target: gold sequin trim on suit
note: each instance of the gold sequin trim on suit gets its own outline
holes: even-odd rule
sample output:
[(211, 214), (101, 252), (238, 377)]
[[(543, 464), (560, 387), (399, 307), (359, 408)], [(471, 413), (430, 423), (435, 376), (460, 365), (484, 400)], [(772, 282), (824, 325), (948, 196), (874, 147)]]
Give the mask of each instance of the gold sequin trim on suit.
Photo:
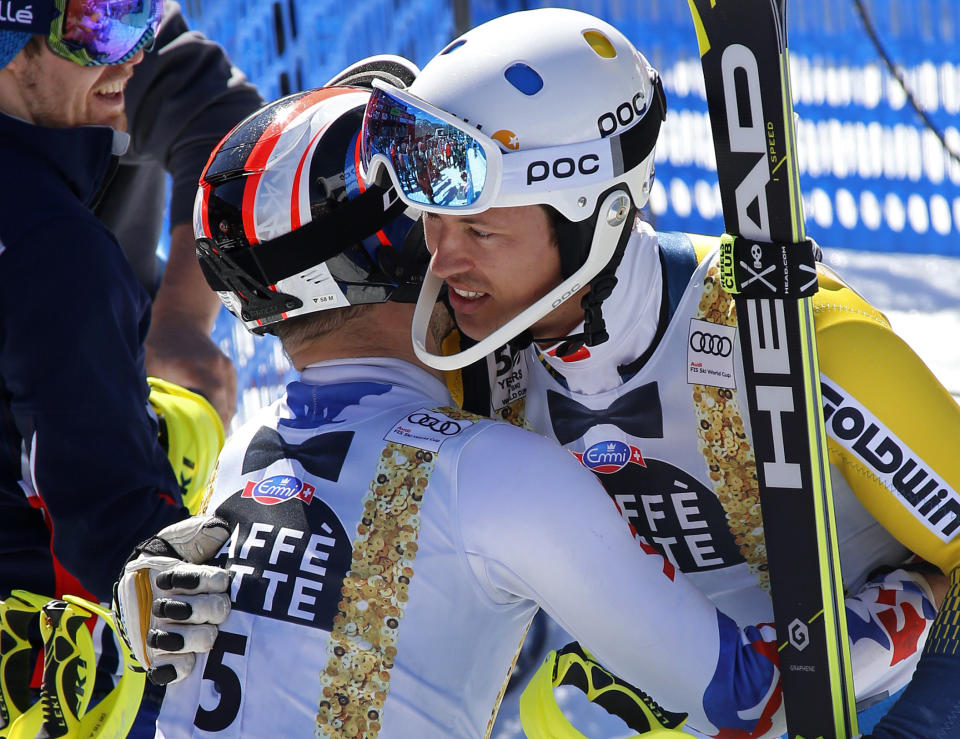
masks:
[[(751, 442), (746, 432), (735, 389), (693, 384), (693, 398), (697, 421), (698, 447), (706, 462), (711, 484), (725, 512), (729, 528), (750, 572), (755, 576), (760, 586), (769, 592), (769, 575), (759, 496), (755, 457)], [(719, 269), (714, 265), (710, 267), (705, 279), (696, 317), (703, 320), (727, 326), (737, 326), (736, 308), (732, 297), (722, 289), (717, 278)]]
[[(405, 611), (417, 553), (424, 493), (435, 467), (436, 453), (389, 441), (379, 456), (376, 473), (362, 501), (363, 513), (353, 545), (352, 563), (341, 587), (341, 598), (327, 646), (327, 663), (321, 675), (322, 692), (316, 717), (317, 735), (321, 737), (356, 737), (375, 739), (382, 727), (382, 715), (390, 684), (390, 672), (396, 662), (398, 630)], [(446, 406), (437, 410), (451, 418), (475, 420), (480, 417)]]
[(435, 464), (434, 453), (390, 441), (381, 452), (376, 473), (362, 501), (363, 513), (353, 545), (352, 564), (341, 586), (341, 598), (327, 646), (327, 663), (321, 675), (322, 691), (317, 714), (317, 735), (325, 737), (361, 737), (375, 739), (382, 726), (381, 717), (389, 688), (390, 672), (396, 659), (398, 626), (404, 615), (416, 555), (423, 495)]

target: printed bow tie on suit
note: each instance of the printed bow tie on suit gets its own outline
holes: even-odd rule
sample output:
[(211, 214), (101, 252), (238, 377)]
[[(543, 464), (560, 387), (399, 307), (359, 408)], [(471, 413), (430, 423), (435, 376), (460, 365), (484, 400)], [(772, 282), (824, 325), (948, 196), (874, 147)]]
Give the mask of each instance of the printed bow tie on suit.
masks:
[(552, 426), (557, 439), (562, 445), (583, 437), (590, 428), (603, 424), (613, 424), (631, 436), (646, 438), (663, 438), (662, 409), (656, 381), (627, 392), (606, 409), (591, 409), (553, 390), (547, 392), (548, 409)]
[(354, 434), (354, 431), (331, 432), (310, 437), (301, 444), (288, 444), (276, 430), (266, 427), (261, 427), (250, 442), (243, 459), (242, 474), (262, 469), (281, 459), (291, 459), (299, 462), (309, 474), (335, 482), (337, 481)]

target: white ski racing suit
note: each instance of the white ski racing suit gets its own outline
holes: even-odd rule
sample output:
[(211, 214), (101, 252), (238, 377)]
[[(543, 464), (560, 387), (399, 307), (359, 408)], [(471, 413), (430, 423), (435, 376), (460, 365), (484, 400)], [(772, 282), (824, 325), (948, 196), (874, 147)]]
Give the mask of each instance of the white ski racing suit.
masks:
[(232, 608), (213, 648), (184, 681), (168, 687), (158, 723), (158, 736), (238, 737), (335, 736), (444, 738), (488, 736), (523, 636), (539, 604), (611, 669), (637, 685), (658, 684), (661, 695), (675, 705), (688, 705), (707, 688), (713, 673), (723, 669), (730, 684), (750, 681), (757, 656), (745, 634), (735, 662), (692, 671), (682, 655), (722, 655), (720, 625), (732, 621), (659, 555), (641, 550), (595, 478), (553, 442), (510, 425), (476, 417), (454, 408), (444, 384), (422, 370), (397, 359), (331, 360), (308, 367), (285, 395), (234, 434), (223, 450), (206, 509), (228, 520), (234, 532), (214, 561), (233, 571)]

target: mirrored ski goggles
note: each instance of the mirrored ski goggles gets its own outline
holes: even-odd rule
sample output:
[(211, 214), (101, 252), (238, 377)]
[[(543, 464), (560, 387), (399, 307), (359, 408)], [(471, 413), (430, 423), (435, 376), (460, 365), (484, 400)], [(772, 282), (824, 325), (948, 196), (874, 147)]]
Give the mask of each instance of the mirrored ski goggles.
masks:
[[(542, 203), (544, 193), (579, 186), (587, 187), (603, 184), (636, 166), (652, 151), (661, 118), (661, 114), (647, 115), (641, 124), (626, 130), (623, 134), (570, 145), (503, 152), (497, 140), (506, 138), (505, 146), (511, 146), (510, 131), (495, 131), (496, 141), (458, 118), (380, 80), (373, 80), (374, 89), (366, 108), (362, 132), (361, 153), (367, 181), (374, 182), (381, 168), (386, 168), (401, 198), (410, 206), (432, 212), (466, 214), (481, 212), (493, 206), (512, 206)], [(626, 137), (643, 137), (642, 147)], [(644, 124), (647, 118), (655, 120), (655, 130)]]
[(58, 55), (83, 66), (119, 64), (128, 60), (153, 41), (163, 13), (163, 0), (39, 0), (9, 0), (6, 4), (6, 13), (0, 13), (0, 30), (14, 30), (47, 36), (48, 47)]
[(55, 0), (62, 11), (58, 34), (54, 34), (52, 26), (48, 42), (51, 49), (60, 56), (86, 66), (117, 64), (128, 60), (153, 41), (163, 12), (163, 0)]

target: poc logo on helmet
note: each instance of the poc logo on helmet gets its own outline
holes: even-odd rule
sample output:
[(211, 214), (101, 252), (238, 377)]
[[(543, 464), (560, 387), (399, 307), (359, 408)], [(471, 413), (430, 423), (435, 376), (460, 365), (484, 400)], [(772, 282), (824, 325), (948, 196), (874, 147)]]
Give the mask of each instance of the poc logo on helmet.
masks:
[(581, 283), (578, 282), (566, 291), (558, 298), (551, 303), (551, 308), (555, 308), (567, 300), (575, 293), (581, 288)]
[(550, 163), (540, 160), (533, 161), (528, 165), (526, 181), (527, 185), (546, 180), (551, 176), (556, 179), (565, 179), (577, 174), (588, 175), (596, 173), (599, 169), (600, 157), (595, 154), (589, 153), (581, 156), (576, 160), (570, 157), (562, 157)]
[(606, 112), (597, 119), (598, 128), (601, 138), (611, 135), (621, 126), (628, 126), (637, 117), (642, 117), (646, 110), (643, 92), (637, 92), (630, 102), (623, 102), (617, 107), (615, 112)]

